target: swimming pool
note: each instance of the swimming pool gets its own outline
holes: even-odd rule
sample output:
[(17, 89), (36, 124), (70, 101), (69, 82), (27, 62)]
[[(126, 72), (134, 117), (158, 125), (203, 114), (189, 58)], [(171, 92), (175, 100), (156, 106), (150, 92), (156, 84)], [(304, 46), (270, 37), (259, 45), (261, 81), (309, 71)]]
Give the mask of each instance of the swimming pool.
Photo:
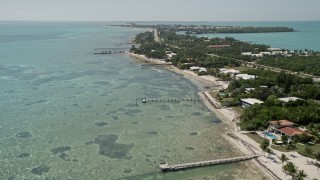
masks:
[(263, 132), (263, 134), (271, 139), (277, 139), (277, 136), (274, 135), (268, 132)]

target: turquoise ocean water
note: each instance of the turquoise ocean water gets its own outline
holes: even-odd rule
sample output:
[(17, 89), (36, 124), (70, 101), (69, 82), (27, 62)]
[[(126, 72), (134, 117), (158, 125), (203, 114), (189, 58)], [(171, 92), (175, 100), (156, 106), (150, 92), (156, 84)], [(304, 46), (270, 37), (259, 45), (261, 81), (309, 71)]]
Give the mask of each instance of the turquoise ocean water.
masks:
[(261, 173), (249, 162), (236, 163), (165, 174), (159, 172), (158, 164), (162, 161), (167, 161), (171, 164), (235, 156), (240, 154), (237, 149), (223, 139), (221, 135), (227, 126), (221, 121), (201, 103), (184, 102), (178, 103), (159, 103), (136, 104), (136, 97), (164, 98), (195, 97), (200, 88), (181, 76), (160, 68), (142, 68), (138, 65), (128, 63), (132, 59), (125, 55), (93, 55), (93, 49), (102, 47), (113, 48), (131, 48), (124, 42), (145, 30), (139, 29), (129, 29), (105, 26), (107, 23), (35, 22), (11, 22), (1, 21), (0, 26), (0, 167), (0, 179), (164, 179), (263, 179)]
[(236, 39), (249, 42), (251, 43), (264, 44), (270, 45), (272, 47), (288, 49), (292, 50), (301, 49), (303, 50), (306, 49), (317, 51), (320, 51), (319, 38), (320, 40), (320, 21), (293, 21), (289, 22), (201, 22), (203, 23), (196, 22), (191, 24), (207, 24), (221, 26), (229, 26), (227, 25), (236, 26), (272, 26), (270, 27), (278, 26), (291, 27), (295, 29), (295, 32), (273, 33), (260, 33), (238, 34), (231, 33), (225, 34), (204, 34), (198, 36), (213, 37), (222, 37), (220, 38), (229, 37), (233, 37)]

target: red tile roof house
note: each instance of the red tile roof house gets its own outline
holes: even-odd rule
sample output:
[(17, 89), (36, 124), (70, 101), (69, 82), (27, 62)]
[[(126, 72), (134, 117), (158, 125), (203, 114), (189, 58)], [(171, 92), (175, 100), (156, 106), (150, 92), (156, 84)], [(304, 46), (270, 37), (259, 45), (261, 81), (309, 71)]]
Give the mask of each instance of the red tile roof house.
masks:
[(300, 135), (304, 133), (305, 132), (293, 126), (296, 124), (292, 122), (287, 120), (279, 120), (277, 121), (270, 121), (269, 123), (268, 132), (273, 132), (279, 134), (288, 136), (288, 142), (291, 142), (293, 137), (297, 135)]

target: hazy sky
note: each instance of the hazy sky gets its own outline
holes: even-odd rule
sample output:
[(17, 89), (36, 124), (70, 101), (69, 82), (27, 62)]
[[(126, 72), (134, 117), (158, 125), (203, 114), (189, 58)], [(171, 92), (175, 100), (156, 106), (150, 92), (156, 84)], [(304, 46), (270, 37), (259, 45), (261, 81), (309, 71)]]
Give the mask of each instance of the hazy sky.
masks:
[(320, 20), (320, 0), (0, 0), (0, 20), (72, 20), (95, 21), (249, 21), (288, 20)]

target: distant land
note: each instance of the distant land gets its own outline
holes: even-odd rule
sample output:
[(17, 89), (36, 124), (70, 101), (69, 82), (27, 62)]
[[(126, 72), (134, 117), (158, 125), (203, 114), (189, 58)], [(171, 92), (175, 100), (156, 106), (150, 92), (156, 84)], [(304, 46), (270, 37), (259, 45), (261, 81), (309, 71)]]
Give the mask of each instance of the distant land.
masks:
[(181, 31), (185, 31), (187, 35), (188, 34), (204, 34), (231, 33), (263, 33), (282, 32), (292, 32), (296, 31), (292, 28), (288, 27), (258, 27), (248, 26), (244, 27), (240, 26), (222, 26), (200, 25), (182, 25), (178, 24), (168, 25), (164, 24), (154, 25), (144, 25), (133, 23), (128, 23), (130, 24), (118, 25), (113, 25), (116, 26), (126, 27), (143, 28), (150, 28), (162, 30), (161, 29), (173, 30), (177, 32)]

